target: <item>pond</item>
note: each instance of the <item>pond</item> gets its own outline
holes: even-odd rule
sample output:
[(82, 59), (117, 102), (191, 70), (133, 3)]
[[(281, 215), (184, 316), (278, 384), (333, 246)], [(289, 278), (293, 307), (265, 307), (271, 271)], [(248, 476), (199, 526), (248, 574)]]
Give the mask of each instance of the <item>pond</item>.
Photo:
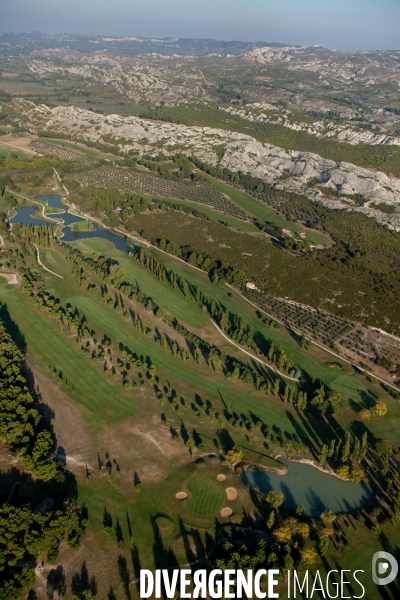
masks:
[(62, 241), (67, 242), (71, 242), (76, 241), (81, 239), (94, 238), (100, 238), (105, 239), (113, 243), (117, 249), (126, 252), (130, 251), (130, 248), (127, 243), (127, 239), (110, 231), (105, 229), (100, 229), (94, 222), (93, 226), (94, 230), (92, 231), (80, 231), (76, 232), (69, 228), (63, 228), (63, 234)]
[(36, 197), (36, 199), (47, 204), (49, 208), (55, 207), (64, 211), (63, 213), (58, 212), (56, 213), (47, 213), (47, 215), (57, 219), (62, 219), (65, 226), (70, 226), (71, 224), (85, 221), (85, 219), (69, 213), (68, 211), (69, 207), (62, 203), (62, 199), (61, 195), (57, 194), (53, 194), (51, 195), (40, 195)]
[[(67, 212), (68, 206), (62, 203), (62, 197), (58, 194), (40, 195), (35, 198), (45, 203), (50, 207), (55, 207), (64, 211), (63, 213), (47, 213), (47, 215), (64, 221), (62, 231), (62, 241), (69, 242), (90, 238), (100, 238), (105, 239), (113, 243), (117, 249), (127, 252), (131, 249), (127, 242), (127, 238), (112, 232), (106, 229), (99, 228), (97, 224), (93, 222), (91, 231), (74, 231), (70, 226), (75, 223), (85, 221), (86, 219), (76, 216)], [(36, 206), (26, 205), (24, 206), (15, 206), (16, 214), (9, 220), (15, 223), (20, 223), (23, 225), (41, 225), (45, 223), (48, 225), (55, 225), (51, 221), (47, 221), (43, 219), (32, 218), (32, 215), (36, 213)]]
[(44, 194), (36, 196), (36, 199), (42, 202), (47, 204), (49, 207), (55, 207), (64, 211), (68, 210), (68, 206), (62, 203), (62, 196), (58, 194), (53, 194), (45, 195), (47, 194)]
[(15, 206), (16, 214), (9, 220), (13, 223), (20, 223), (23, 225), (31, 225), (36, 226), (41, 225), (45, 223), (52, 224), (42, 219), (37, 219), (32, 217), (37, 211), (36, 206), (26, 205), (24, 206)]
[(264, 496), (272, 489), (282, 492), (284, 496), (283, 507), (294, 510), (299, 506), (304, 506), (306, 515), (312, 518), (317, 518), (324, 510), (330, 510), (335, 513), (356, 511), (368, 502), (373, 496), (373, 490), (369, 485), (363, 482), (356, 484), (344, 481), (308, 465), (280, 459), (289, 468), (288, 473), (283, 476), (254, 467), (248, 468), (242, 475), (243, 482), (253, 488), (258, 488)]

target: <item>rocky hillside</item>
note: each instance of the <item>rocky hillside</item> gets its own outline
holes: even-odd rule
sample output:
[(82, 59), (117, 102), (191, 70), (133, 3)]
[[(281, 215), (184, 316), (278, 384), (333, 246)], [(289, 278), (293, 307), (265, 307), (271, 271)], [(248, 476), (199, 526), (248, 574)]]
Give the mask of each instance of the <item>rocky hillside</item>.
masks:
[(189, 127), (179, 124), (154, 122), (135, 117), (123, 117), (114, 114), (106, 116), (73, 107), (59, 107), (51, 108), (20, 99), (13, 102), (14, 108), (24, 116), (21, 122), (33, 132), (45, 129), (69, 134), (74, 139), (84, 139), (96, 142), (117, 144), (121, 151), (156, 155), (161, 149), (170, 154), (179, 149), (189, 154), (194, 154), (208, 162), (216, 164), (223, 148), (223, 155), (220, 164), (234, 171), (245, 171), (276, 187), (306, 194), (309, 198), (334, 208), (342, 208), (361, 211), (400, 231), (400, 215), (383, 213), (372, 206), (381, 203), (398, 207), (400, 203), (400, 179), (392, 178), (381, 172), (369, 170), (347, 163), (337, 163), (312, 153), (287, 150), (268, 144), (262, 144), (250, 136), (239, 133), (206, 127)]

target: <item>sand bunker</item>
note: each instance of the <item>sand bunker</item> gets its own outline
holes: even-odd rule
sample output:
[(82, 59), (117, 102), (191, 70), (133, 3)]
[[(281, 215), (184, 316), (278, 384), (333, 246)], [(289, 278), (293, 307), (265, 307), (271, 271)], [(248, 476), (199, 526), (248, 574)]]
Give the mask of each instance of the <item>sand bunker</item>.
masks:
[(226, 518), (231, 516), (233, 513), (232, 509), (228, 507), (224, 507), (220, 512), (220, 514), (221, 516)]
[(238, 493), (236, 489), (237, 488), (229, 487), (225, 490), (228, 501), (233, 501), (237, 499), (238, 497)]
[(13, 285), (17, 285), (18, 283), (17, 275), (13, 273), (0, 273), (0, 275), (1, 277), (6, 279), (8, 283), (9, 284)]
[(226, 475), (222, 474), (218, 474), (217, 476), (217, 480), (220, 482), (222, 482), (226, 481)]
[(187, 499), (188, 496), (187, 493), (183, 492), (179, 492), (176, 494), (176, 498), (179, 500), (183, 500)]

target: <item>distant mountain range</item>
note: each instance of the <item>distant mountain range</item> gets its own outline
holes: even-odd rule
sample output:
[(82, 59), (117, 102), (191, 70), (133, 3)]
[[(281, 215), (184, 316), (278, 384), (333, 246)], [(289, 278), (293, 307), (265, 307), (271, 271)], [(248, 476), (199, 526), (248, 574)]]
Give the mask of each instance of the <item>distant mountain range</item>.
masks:
[(238, 55), (262, 47), (284, 47), (284, 44), (261, 42), (250, 43), (238, 41), (222, 41), (210, 39), (170, 38), (159, 39), (154, 38), (102, 36), (60, 35), (45, 34), (37, 32), (23, 32), (19, 33), (6, 33), (0, 34), (0, 51), (6, 53), (10, 52), (14, 53), (15, 45), (19, 46), (21, 53), (30, 52), (35, 49), (68, 47), (75, 50), (87, 52), (108, 49), (129, 55), (155, 52), (166, 56), (181, 55), (203, 56), (209, 54), (227, 54)]

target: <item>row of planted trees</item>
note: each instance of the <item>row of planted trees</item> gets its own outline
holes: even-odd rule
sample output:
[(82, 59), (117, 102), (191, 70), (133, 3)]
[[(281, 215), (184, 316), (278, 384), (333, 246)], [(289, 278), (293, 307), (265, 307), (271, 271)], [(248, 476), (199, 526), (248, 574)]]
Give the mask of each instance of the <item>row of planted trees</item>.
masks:
[(280, 369), (291, 370), (294, 366), (292, 358), (288, 356), (282, 347), (274, 344), (260, 335), (260, 332), (255, 332), (252, 326), (246, 323), (242, 317), (236, 313), (231, 312), (211, 297), (203, 293), (199, 286), (194, 286), (172, 269), (168, 269), (156, 258), (144, 248), (137, 249), (140, 263), (144, 266), (161, 281), (169, 283), (174, 290), (178, 289), (187, 297), (193, 296), (199, 305), (206, 308), (211, 316), (225, 333), (229, 335), (232, 339), (252, 349), (259, 355), (263, 355)]
[(30, 482), (39, 498), (45, 494), (48, 487), (53, 497), (57, 497), (52, 509), (32, 511), (29, 505), (21, 507), (19, 502), (14, 505), (13, 494), (0, 507), (0, 581), (0, 600), (18, 600), (36, 580), (33, 568), (22, 568), (20, 564), (46, 558), (53, 563), (57, 558), (60, 543), (65, 539), (71, 548), (76, 548), (79, 544), (86, 522), (75, 502), (68, 487), (71, 483), (63, 466), (58, 464), (52, 457), (55, 441), (51, 427), (39, 410), (41, 400), (37, 393), (31, 390), (27, 379), (24, 352), (18, 348), (5, 323), (10, 321), (5, 304), (0, 306), (1, 315), (8, 318), (0, 321), (0, 439), (6, 446), (10, 454), (18, 456), (26, 473), (15, 472), (4, 475), (0, 472), (0, 481), (11, 477), (17, 483), (20, 479), (28, 481), (26, 472), (34, 477)]
[[(216, 371), (223, 366), (224, 373), (228, 376), (254, 386), (261, 391), (278, 393), (280, 388), (279, 378), (267, 378), (251, 367), (231, 358), (223, 353), (217, 348), (192, 333), (174, 319), (171, 323), (175, 330), (193, 344), (192, 356), (200, 365), (204, 357), (209, 365)], [(125, 280), (125, 271), (114, 261), (110, 262), (103, 257), (92, 256), (86, 259), (77, 249), (72, 251), (68, 249), (67, 260), (71, 265), (72, 271), (78, 278), (82, 285), (87, 286), (88, 282), (85, 270), (94, 273), (115, 287), (131, 300), (141, 302), (147, 310), (151, 310), (156, 316), (163, 316), (163, 312), (153, 300), (140, 290), (139, 286), (131, 284)], [(140, 260), (162, 281), (166, 276), (173, 288), (179, 287), (185, 295), (190, 295), (189, 283), (173, 271), (167, 271), (159, 261), (153, 260), (149, 263), (147, 254), (142, 253)], [(191, 356), (186, 349), (181, 347), (176, 340), (172, 340), (165, 334), (159, 332), (155, 338), (164, 350), (170, 350), (174, 356), (179, 356), (183, 361), (191, 360)], [(100, 289), (104, 301), (125, 315), (129, 316), (128, 304), (120, 294), (113, 294), (105, 283)], [(210, 307), (210, 314), (216, 314), (216, 302), (205, 296), (198, 290), (200, 303), (207, 302)], [(137, 316), (133, 315), (133, 324), (140, 332), (150, 333)]]

